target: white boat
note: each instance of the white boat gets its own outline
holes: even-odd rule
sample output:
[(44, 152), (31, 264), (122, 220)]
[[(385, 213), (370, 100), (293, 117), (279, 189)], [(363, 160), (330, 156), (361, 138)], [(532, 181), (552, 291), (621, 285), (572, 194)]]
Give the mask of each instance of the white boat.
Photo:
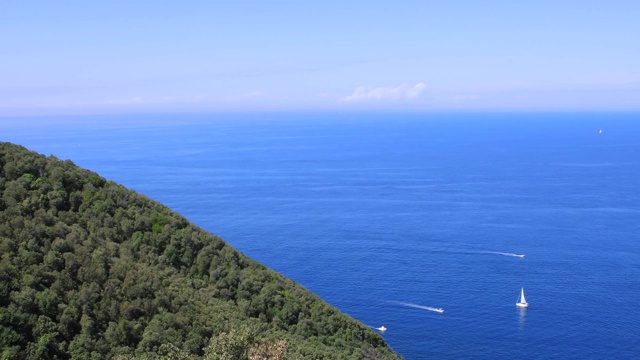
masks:
[(516, 304), (517, 307), (527, 308), (528, 306), (528, 302), (527, 304), (525, 297), (524, 290), (522, 287), (521, 292), (521, 293), (517, 303)]
[(383, 326), (380, 327), (375, 329), (381, 332), (383, 332), (387, 331), (387, 328)]
[(444, 309), (440, 308), (436, 308), (432, 310), (439, 313), (444, 313)]

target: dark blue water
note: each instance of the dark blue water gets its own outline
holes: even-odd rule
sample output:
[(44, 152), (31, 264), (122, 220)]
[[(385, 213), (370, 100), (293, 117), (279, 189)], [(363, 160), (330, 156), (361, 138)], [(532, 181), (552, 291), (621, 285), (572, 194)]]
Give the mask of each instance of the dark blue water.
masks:
[[(346, 313), (371, 326), (385, 326), (389, 329), (383, 336), (394, 349), (408, 359), (518, 358), (539, 359), (632, 359), (640, 355), (640, 114), (220, 114), (9, 119), (0, 119), (0, 139), (21, 144), (37, 151), (70, 160), (165, 204), (207, 230), (220, 235), (240, 251), (300, 283)], [(514, 306), (522, 286), (531, 308), (521, 311)], [(443, 307), (446, 313), (438, 314), (423, 307)], [(522, 259), (508, 254), (526, 254)]]

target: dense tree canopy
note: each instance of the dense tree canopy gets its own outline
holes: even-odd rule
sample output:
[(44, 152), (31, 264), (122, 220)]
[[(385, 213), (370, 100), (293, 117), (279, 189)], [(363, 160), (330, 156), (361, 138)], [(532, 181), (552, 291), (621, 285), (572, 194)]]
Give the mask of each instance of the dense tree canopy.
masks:
[(37, 154), (17, 145), (0, 142), (0, 359), (88, 359), (181, 358), (186, 359), (299, 358), (324, 359), (397, 358), (379, 335), (326, 303), (299, 285), (239, 253), (219, 238), (204, 231), (164, 206), (67, 161)]

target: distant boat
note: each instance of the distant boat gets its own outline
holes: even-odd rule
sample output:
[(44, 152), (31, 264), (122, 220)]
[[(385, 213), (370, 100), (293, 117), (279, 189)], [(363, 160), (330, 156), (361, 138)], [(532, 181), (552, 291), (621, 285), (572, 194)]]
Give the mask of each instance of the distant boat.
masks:
[(599, 132), (599, 134), (602, 134), (602, 129), (600, 129)]
[(382, 326), (378, 328), (375, 329), (381, 332), (386, 332), (387, 330), (388, 329), (384, 326)]
[(522, 287), (521, 292), (521, 293), (517, 303), (516, 304), (517, 307), (527, 308), (528, 306), (528, 302), (527, 304), (525, 297), (524, 290)]
[(440, 313), (444, 313), (444, 309), (440, 308), (435, 308), (431, 311), (434, 311)]

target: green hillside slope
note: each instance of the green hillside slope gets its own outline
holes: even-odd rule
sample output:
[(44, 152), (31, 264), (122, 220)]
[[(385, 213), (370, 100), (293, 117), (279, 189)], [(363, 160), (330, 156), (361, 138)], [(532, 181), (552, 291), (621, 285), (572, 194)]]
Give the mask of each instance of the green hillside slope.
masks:
[(290, 280), (239, 253), (219, 238), (195, 226), (163, 205), (65, 161), (43, 156), (13, 144), (0, 142), (0, 358), (5, 359), (201, 358), (212, 359), (272, 358), (295, 359), (382, 359), (397, 358), (379, 335)]

